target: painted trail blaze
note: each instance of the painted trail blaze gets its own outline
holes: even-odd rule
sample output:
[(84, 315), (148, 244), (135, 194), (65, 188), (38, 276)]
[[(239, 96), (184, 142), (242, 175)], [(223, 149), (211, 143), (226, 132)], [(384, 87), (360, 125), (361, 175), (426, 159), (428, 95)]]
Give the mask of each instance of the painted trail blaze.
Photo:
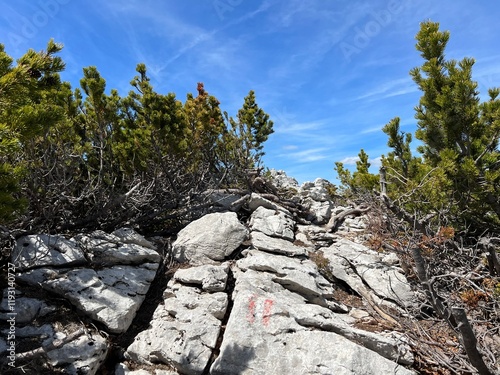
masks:
[[(257, 296), (254, 294), (249, 298), (248, 303), (248, 309), (247, 318), (248, 322), (252, 324), (255, 323), (256, 312), (257, 308)], [(267, 327), (270, 321), (272, 307), (275, 302), (271, 299), (265, 299), (262, 312), (262, 324)]]
[(269, 323), (271, 314), (271, 311), (274, 301), (270, 299), (266, 299), (264, 305), (262, 322), (266, 327)]

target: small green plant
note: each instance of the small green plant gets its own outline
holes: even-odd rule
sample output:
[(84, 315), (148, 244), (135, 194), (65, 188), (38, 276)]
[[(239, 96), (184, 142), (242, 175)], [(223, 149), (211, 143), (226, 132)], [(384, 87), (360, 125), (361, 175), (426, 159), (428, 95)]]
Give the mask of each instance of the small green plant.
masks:
[(500, 282), (498, 283), (497, 283), (494, 289), (493, 294), (493, 295), (495, 298), (500, 300)]

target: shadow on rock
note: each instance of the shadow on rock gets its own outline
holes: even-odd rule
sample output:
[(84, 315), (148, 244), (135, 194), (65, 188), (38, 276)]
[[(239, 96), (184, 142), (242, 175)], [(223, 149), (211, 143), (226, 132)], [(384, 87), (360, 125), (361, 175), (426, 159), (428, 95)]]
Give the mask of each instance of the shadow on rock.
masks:
[(254, 348), (250, 347), (241, 346), (233, 343), (223, 348), (219, 356), (214, 363), (209, 374), (214, 375), (240, 375), (245, 373), (245, 371), (249, 369), (248, 365), (255, 357), (255, 352)]

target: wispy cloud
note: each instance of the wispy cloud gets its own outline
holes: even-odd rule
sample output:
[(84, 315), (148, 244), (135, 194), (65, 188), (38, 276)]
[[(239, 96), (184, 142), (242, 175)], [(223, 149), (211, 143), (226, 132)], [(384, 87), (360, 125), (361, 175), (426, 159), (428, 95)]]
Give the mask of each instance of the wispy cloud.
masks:
[(364, 94), (355, 98), (358, 100), (364, 100), (368, 99), (373, 100), (377, 100), (384, 99), (396, 96), (404, 95), (418, 91), (418, 87), (416, 85), (409, 76), (404, 78), (396, 79), (391, 81), (379, 84)]
[(324, 148), (311, 148), (313, 149), (308, 149), (300, 151), (292, 152), (282, 153), (277, 156), (288, 159), (293, 161), (297, 163), (310, 163), (329, 158), (328, 152), (327, 154), (328, 149)]
[(350, 166), (351, 165), (356, 165), (356, 162), (360, 161), (358, 156), (348, 156), (350, 157), (346, 157), (340, 161), (342, 164)]
[[(346, 157), (340, 161), (345, 166), (355, 166), (358, 161), (360, 160), (358, 156), (348, 156), (350, 157)], [(381, 165), (381, 156), (378, 157), (369, 159), (368, 161), (371, 165), (371, 167), (380, 167)]]
[(321, 128), (325, 125), (326, 121), (324, 120), (315, 120), (317, 121), (303, 122), (299, 122), (285, 123), (279, 124), (275, 128), (275, 132), (278, 134), (284, 134), (296, 136), (305, 136), (310, 135), (312, 131), (317, 130)]

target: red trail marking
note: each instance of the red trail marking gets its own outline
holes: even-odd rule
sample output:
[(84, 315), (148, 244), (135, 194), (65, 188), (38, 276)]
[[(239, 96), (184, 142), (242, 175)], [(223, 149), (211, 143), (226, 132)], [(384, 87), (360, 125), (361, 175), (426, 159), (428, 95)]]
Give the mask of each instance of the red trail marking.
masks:
[(255, 320), (256, 300), (256, 295), (252, 295), (249, 299), (248, 306), (247, 320), (252, 324), (253, 324)]
[(270, 299), (266, 299), (264, 305), (263, 316), (262, 320), (264, 325), (266, 326), (269, 324), (271, 313), (271, 311), (274, 301)]

